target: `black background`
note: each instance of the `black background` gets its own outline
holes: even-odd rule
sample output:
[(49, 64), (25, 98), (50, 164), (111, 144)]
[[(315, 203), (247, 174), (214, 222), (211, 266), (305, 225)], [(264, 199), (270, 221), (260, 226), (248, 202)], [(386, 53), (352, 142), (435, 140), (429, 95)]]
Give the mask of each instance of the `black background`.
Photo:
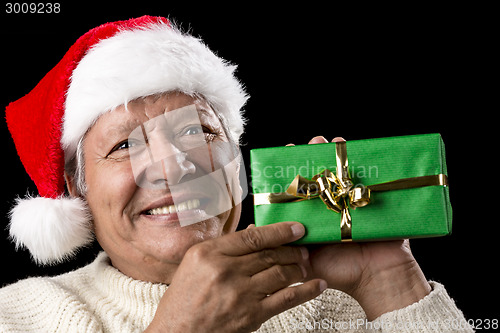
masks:
[[(61, 58), (78, 37), (99, 24), (144, 15), (168, 16), (202, 39), (222, 57), (238, 65), (237, 74), (251, 96), (245, 108), (248, 122), (242, 148), (249, 175), (249, 152), (252, 148), (306, 143), (312, 136), (323, 135), (329, 140), (338, 135), (348, 140), (440, 132), (446, 145), (451, 197), (454, 212), (453, 235), (442, 238), (412, 240), (412, 249), (427, 278), (442, 282), (468, 318), (475, 320), (500, 317), (492, 307), (498, 297), (497, 277), (498, 251), (494, 244), (498, 236), (495, 195), (497, 191), (496, 131), (498, 104), (492, 94), (498, 95), (498, 73), (492, 60), (498, 40), (493, 20), (488, 15), (493, 9), (455, 5), (376, 5), (354, 4), (348, 7), (326, 6), (311, 2), (285, 6), (264, 6), (233, 3), (229, 6), (201, 5), (182, 5), (166, 2), (131, 4), (124, 2), (106, 5), (75, 1), (61, 4), (60, 14), (8, 14), (1, 7), (1, 64), (3, 87), (0, 94), (0, 103), (4, 106), (28, 93)], [(7, 238), (8, 211), (16, 196), (24, 196), (25, 192), (36, 193), (36, 188), (23, 169), (3, 120), (0, 125), (2, 150), (2, 185), (0, 205), (0, 246), (1, 252), (0, 287), (28, 276), (59, 274), (91, 262), (99, 246), (82, 250), (75, 260), (58, 266), (38, 267), (31, 261), (27, 251), (15, 251), (14, 246)], [(241, 227), (253, 222), (252, 196), (245, 199)]]

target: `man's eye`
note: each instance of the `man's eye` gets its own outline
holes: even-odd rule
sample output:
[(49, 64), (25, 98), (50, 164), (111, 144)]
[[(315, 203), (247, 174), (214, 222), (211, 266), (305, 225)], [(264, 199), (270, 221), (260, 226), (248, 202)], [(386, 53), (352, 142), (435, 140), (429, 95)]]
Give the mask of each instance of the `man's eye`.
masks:
[(200, 126), (191, 126), (187, 128), (184, 131), (183, 135), (195, 135), (200, 134), (204, 132), (203, 128)]
[(137, 144), (130, 140), (125, 140), (121, 142), (114, 146), (107, 156), (108, 156), (117, 151), (120, 151), (128, 149), (133, 147)]
[(126, 140), (128, 141), (125, 141), (119, 144), (117, 148), (115, 149), (118, 150), (127, 149), (133, 146), (133, 145), (130, 141)]
[(192, 125), (194, 126), (189, 126), (185, 128), (182, 132), (182, 133), (181, 137), (185, 137), (186, 139), (190, 136), (200, 135), (204, 135), (204, 138), (205, 142), (210, 142), (214, 140), (217, 136), (217, 133), (215, 133), (211, 130), (205, 126), (199, 125)]

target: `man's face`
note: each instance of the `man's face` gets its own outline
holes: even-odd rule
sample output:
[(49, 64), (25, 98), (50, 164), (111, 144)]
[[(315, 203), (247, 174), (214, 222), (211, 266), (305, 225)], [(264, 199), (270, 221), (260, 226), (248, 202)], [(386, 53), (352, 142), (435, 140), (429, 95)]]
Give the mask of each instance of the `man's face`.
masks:
[(167, 283), (187, 250), (194, 244), (235, 230), (240, 214), (240, 204), (233, 208), (231, 202), (232, 193), (239, 190), (239, 184), (234, 185), (238, 165), (229, 163), (235, 158), (234, 144), (232, 148), (221, 122), (209, 105), (202, 100), (175, 92), (138, 99), (101, 116), (88, 133), (84, 141), (85, 177), (88, 189), (86, 198), (93, 216), (96, 236), (100, 244), (110, 257), (114, 266), (126, 274), (137, 279)]

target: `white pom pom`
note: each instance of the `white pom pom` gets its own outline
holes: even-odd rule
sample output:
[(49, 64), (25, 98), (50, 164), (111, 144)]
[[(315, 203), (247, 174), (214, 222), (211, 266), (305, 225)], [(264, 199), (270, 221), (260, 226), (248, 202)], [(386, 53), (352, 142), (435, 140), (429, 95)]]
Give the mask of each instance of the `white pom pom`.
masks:
[(91, 218), (86, 204), (82, 199), (62, 197), (57, 199), (38, 197), (34, 198), (29, 197), (25, 199), (17, 199), (16, 204), (12, 209), (10, 213), (11, 220), (10, 225), (10, 236), (16, 244), (16, 248), (27, 248), (35, 261), (39, 264), (51, 264), (61, 262), (75, 254), (77, 249), (92, 242), (93, 236), (91, 225)]

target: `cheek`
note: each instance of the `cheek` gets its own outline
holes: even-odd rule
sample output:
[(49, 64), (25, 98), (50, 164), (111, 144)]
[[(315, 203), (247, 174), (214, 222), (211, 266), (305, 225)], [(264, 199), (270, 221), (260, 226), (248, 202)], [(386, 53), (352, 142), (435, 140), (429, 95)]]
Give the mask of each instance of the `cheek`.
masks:
[(86, 171), (86, 178), (88, 190), (87, 195), (87, 199), (96, 223), (96, 228), (99, 222), (104, 220), (108, 223), (115, 220), (123, 215), (123, 211), (136, 190), (136, 184), (130, 166), (125, 163), (111, 165), (98, 165), (90, 166)]

